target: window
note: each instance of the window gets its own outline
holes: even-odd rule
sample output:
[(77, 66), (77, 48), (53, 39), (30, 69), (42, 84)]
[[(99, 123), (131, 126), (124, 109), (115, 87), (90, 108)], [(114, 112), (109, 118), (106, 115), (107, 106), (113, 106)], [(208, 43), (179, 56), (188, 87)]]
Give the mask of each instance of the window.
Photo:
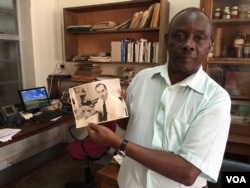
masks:
[(0, 61), (0, 105), (4, 105), (20, 103), (20, 100), (17, 92), (21, 87), (22, 82), (21, 81), (21, 71), (20, 52), (19, 41), (18, 28), (17, 15), (16, 0), (1, 0), (0, 3)]

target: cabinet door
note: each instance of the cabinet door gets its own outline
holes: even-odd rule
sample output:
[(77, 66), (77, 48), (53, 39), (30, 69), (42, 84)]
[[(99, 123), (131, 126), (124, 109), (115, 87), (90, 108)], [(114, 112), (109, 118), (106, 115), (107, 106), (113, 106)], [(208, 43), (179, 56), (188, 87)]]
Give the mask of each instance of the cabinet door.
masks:
[(16, 35), (18, 34), (17, 25), (17, 24), (16, 5), (15, 5), (14, 1), (10, 0), (1, 0), (0, 3), (0, 34), (9, 34)]
[[(231, 115), (231, 125), (226, 152), (231, 153), (250, 156), (250, 103), (250, 60), (249, 56), (242, 53), (242, 57), (238, 57), (234, 54), (236, 49), (235, 42), (236, 34), (241, 30), (245, 39), (250, 32), (250, 19), (247, 12), (250, 10), (250, 0), (200, 0), (200, 6), (204, 11), (212, 20), (214, 27), (214, 40), (213, 51), (209, 56), (204, 67), (209, 75), (224, 88), (227, 90), (230, 95), (232, 100)], [(227, 18), (224, 13), (225, 7), (229, 8), (231, 18)], [(221, 17), (218, 18), (214, 15), (216, 8), (221, 10)], [(236, 5), (238, 9), (237, 16), (231, 15)], [(243, 52), (245, 47), (243, 44), (242, 48)]]
[(15, 104), (20, 102), (17, 90), (21, 88), (21, 70), (19, 44), (19, 40), (17, 23), (17, 19), (16, 0), (1, 0), (0, 3), (0, 61), (0, 105)]

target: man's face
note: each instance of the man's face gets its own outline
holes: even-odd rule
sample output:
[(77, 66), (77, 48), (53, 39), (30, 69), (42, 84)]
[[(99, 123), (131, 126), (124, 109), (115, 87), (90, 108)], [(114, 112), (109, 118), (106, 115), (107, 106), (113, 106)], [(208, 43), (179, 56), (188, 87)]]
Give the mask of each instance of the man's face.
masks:
[(82, 106), (81, 108), (84, 116), (88, 116), (92, 110), (92, 107), (85, 105), (86, 106)]
[(107, 89), (104, 89), (106, 88), (102, 85), (101, 85), (97, 87), (96, 90), (102, 100), (106, 100), (108, 94)]
[(204, 15), (200, 13), (189, 13), (184, 12), (176, 17), (172, 24), (169, 33), (166, 38), (167, 46), (169, 54), (169, 64), (172, 70), (179, 72), (183, 72), (189, 75), (197, 71), (201, 65), (203, 58), (207, 55), (210, 48), (212, 42), (211, 39), (211, 26), (208, 19)]

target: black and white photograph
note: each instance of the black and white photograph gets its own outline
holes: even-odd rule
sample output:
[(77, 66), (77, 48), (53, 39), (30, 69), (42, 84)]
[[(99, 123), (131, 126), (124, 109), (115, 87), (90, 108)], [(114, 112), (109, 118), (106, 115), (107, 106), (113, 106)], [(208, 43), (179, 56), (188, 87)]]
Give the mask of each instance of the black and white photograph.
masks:
[(112, 79), (106, 80), (98, 81), (80, 85), (69, 89), (70, 98), (75, 119), (76, 124), (76, 128), (85, 127), (90, 123), (101, 123), (114, 120), (123, 118), (128, 117), (127, 108), (124, 100), (121, 96), (121, 92), (120, 81), (119, 79)]

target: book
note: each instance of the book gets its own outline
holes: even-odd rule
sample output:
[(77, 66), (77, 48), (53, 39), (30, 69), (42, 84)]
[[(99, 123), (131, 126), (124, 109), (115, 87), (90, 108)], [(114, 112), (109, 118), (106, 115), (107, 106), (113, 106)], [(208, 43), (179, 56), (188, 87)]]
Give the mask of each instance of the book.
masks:
[(111, 61), (114, 62), (121, 62), (121, 41), (111, 41)]
[(70, 25), (66, 27), (66, 30), (69, 31), (91, 31), (92, 27), (92, 25)]
[(79, 81), (90, 82), (95, 80), (96, 76), (86, 75), (77, 75), (73, 74), (71, 77), (71, 81)]
[(94, 65), (89, 64), (85, 64), (81, 63), (83, 64), (76, 64), (76, 70), (72, 76), (71, 75), (71, 80), (74, 81), (91, 81), (95, 79), (96, 77), (101, 75), (102, 71), (101, 67), (100, 65), (92, 64)]
[(124, 100), (121, 96), (121, 90), (120, 79), (116, 78), (112, 79), (106, 79), (76, 86), (69, 89), (69, 93), (73, 112), (75, 119), (76, 128), (86, 127), (90, 123), (96, 123), (96, 124), (128, 117), (127, 108)]
[(150, 24), (150, 27), (153, 28), (160, 26), (159, 25), (160, 11), (160, 5), (162, 4), (158, 3), (155, 3), (154, 5), (154, 9), (152, 17)]
[(129, 29), (134, 29), (138, 28), (141, 18), (143, 14), (143, 11), (139, 11), (135, 13), (134, 14), (132, 18), (131, 23), (129, 27)]
[(115, 28), (117, 25), (118, 24), (113, 21), (104, 21), (102, 22), (98, 22), (94, 24), (93, 23), (92, 30), (104, 30), (115, 29)]
[(139, 58), (138, 62), (140, 63), (144, 63), (145, 61), (146, 51), (147, 47), (146, 49), (147, 43), (148, 41), (147, 40), (142, 38), (142, 39), (139, 40)]
[(74, 75), (86, 75), (97, 76), (101, 75), (102, 71), (103, 70), (92, 70), (88, 71), (84, 70), (76, 70), (74, 73)]
[(131, 19), (130, 19), (128, 20), (127, 20), (119, 25), (115, 26), (115, 29), (120, 30), (130, 29), (129, 28), (131, 21)]
[(150, 26), (150, 21), (151, 21), (154, 8), (154, 5), (156, 4), (152, 4), (148, 9), (143, 12), (140, 22), (138, 26), (138, 28), (145, 28)]
[(127, 48), (129, 42), (133, 40), (128, 38), (124, 38), (122, 39), (121, 40), (121, 62), (123, 63), (127, 61), (127, 50), (128, 46)]
[(104, 56), (106, 57), (100, 56), (89, 56), (91, 57), (87, 60), (89, 61), (104, 62), (110, 62), (111, 61), (111, 57), (109, 56)]

